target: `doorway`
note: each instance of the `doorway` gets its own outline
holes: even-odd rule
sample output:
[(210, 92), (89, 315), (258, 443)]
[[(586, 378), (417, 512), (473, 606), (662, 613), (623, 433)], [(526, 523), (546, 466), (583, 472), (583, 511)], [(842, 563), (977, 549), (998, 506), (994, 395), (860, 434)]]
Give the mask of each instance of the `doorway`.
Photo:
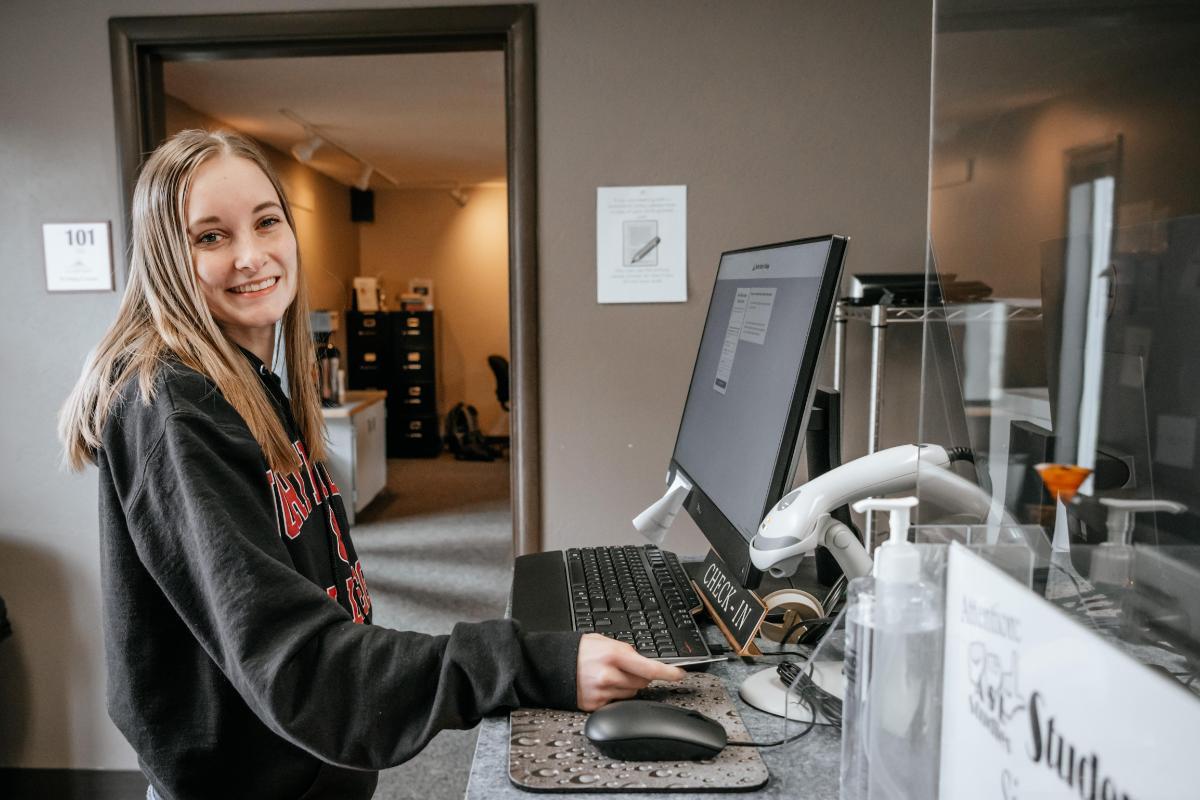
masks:
[(165, 63), (175, 61), (290, 58), (320, 56), (498, 51), (503, 54), (505, 72), (509, 296), (511, 372), (511, 436), (510, 475), (514, 555), (540, 551), (541, 539), (538, 382), (536, 132), (534, 69), (534, 11), (530, 4), (482, 7), (124, 18), (110, 19), (115, 111), (124, 221), (121, 234), (128, 240), (130, 199), (142, 158), (166, 137)]

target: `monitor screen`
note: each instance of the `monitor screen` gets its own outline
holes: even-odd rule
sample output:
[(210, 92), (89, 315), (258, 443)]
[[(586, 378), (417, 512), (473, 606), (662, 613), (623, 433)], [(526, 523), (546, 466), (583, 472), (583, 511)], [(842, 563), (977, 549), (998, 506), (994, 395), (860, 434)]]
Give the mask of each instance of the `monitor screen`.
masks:
[(694, 485), (685, 507), (722, 559), (747, 587), (756, 586), (761, 576), (750, 564), (748, 546), (766, 512), (791, 484), (797, 442), (806, 420), (813, 389), (817, 359), (832, 312), (847, 240), (837, 235), (726, 252), (722, 255), (672, 459), (671, 471), (680, 470)]

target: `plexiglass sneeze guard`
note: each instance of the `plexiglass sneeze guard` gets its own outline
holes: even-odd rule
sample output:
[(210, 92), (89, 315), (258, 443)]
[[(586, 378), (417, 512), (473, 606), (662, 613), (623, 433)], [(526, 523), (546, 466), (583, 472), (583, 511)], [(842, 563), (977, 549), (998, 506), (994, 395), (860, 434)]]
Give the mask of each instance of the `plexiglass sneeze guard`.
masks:
[(946, 467), (923, 463), (919, 478), (918, 541), (969, 543), (1033, 593), (1067, 614), (1077, 625), (1195, 694), (1200, 693), (1200, 367), (1200, 152), (1200, 94), (1195, 55), (1200, 49), (1200, 18), (1195, 8), (1139, 13), (1134, 3), (1112, 24), (1113, 5), (1069, 4), (1070, 12), (1009, 12), (999, 3), (939, 3), (934, 64), (928, 285), (923, 338), (921, 441), (969, 450), (969, 457)]

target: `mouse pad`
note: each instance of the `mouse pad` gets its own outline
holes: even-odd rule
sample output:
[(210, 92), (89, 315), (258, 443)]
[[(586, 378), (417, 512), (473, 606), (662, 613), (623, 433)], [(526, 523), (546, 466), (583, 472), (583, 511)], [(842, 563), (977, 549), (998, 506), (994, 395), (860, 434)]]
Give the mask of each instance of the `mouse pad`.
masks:
[[(697, 761), (625, 762), (606, 757), (598, 752), (582, 732), (588, 716), (586, 712), (539, 709), (518, 709), (510, 713), (509, 776), (512, 783), (522, 789), (539, 792), (597, 792), (746, 791), (761, 788), (768, 781), (768, 771), (756, 747), (727, 747), (713, 759)], [(721, 722), (730, 741), (747, 741), (751, 738), (720, 679), (703, 673), (690, 673), (681, 684), (655, 682), (638, 694), (638, 699), (660, 701), (695, 710)]]

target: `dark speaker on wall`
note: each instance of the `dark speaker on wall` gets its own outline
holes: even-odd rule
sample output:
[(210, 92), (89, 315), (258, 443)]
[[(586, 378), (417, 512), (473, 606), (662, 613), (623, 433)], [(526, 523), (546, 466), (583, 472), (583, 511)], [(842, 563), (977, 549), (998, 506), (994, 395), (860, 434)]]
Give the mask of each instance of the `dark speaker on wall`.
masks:
[(350, 190), (351, 222), (374, 222), (374, 194), (372, 190), (361, 190), (351, 187)]

